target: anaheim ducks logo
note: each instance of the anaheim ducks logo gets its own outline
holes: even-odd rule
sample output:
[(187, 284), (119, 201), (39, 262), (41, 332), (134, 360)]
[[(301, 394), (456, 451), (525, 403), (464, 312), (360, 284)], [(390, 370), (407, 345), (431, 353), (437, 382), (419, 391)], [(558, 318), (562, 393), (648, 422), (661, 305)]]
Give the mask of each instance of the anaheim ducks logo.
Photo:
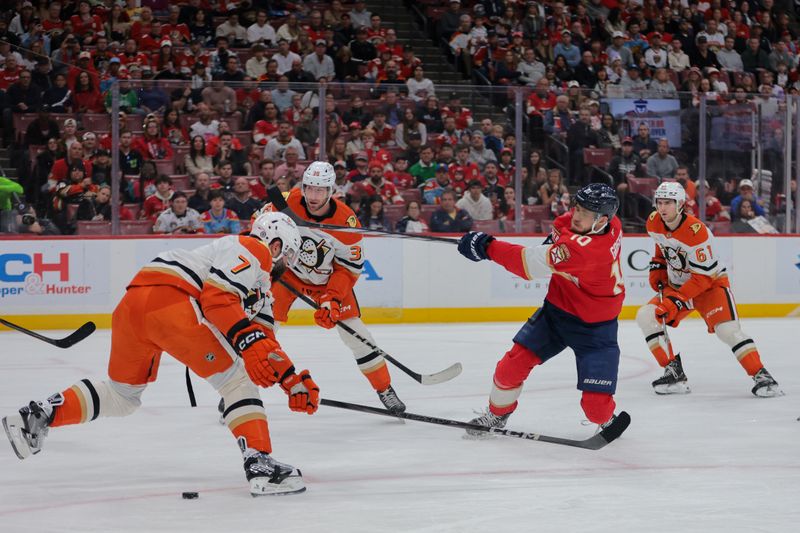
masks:
[(682, 272), (688, 271), (687, 266), (687, 259), (685, 251), (679, 248), (674, 248), (662, 246), (662, 252), (669, 266), (674, 270)]
[[(302, 236), (302, 240), (300, 248), (299, 259), (299, 268), (305, 269), (309, 272), (322, 272), (319, 268), (323, 263), (326, 256), (332, 250), (330, 246), (326, 244), (325, 240), (317, 241), (308, 236)], [(329, 272), (328, 268), (325, 272)]]

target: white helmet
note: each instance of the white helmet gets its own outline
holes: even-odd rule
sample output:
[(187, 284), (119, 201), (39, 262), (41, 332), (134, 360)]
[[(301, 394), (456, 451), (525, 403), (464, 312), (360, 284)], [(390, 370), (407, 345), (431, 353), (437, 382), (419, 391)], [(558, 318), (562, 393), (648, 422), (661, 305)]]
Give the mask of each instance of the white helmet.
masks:
[(654, 194), (653, 206), (656, 206), (657, 200), (662, 199), (671, 200), (675, 200), (676, 202), (678, 212), (679, 214), (682, 210), (686, 200), (686, 194), (685, 190), (681, 184), (677, 182), (664, 182), (659, 185)]
[(333, 167), (330, 163), (323, 161), (313, 161), (303, 173), (302, 182), (302, 186), (314, 186), (331, 188), (331, 191), (335, 184), (336, 175)]
[(293, 220), (288, 216), (279, 212), (267, 212), (258, 216), (254, 221), (249, 234), (258, 238), (268, 245), (272, 243), (275, 239), (280, 239), (282, 244), (281, 252), (278, 255), (273, 257), (274, 261), (285, 257), (288, 266), (292, 266), (296, 263), (301, 245), (301, 239), (298, 228)]

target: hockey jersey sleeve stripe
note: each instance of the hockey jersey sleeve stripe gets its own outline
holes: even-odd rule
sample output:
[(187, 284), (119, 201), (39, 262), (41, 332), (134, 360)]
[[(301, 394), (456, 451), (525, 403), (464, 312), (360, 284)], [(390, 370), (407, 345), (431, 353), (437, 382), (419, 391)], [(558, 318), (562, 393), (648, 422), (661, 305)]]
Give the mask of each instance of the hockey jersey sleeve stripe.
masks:
[(700, 265), (690, 261), (688, 261), (689, 266), (690, 266), (697, 269), (708, 272), (713, 271), (718, 266), (718, 262), (716, 261), (711, 265), (710, 266), (706, 266)]
[(273, 317), (269, 315), (267, 315), (263, 313), (258, 313), (255, 318), (256, 318), (265, 322), (271, 325), (272, 326), (274, 326), (275, 321)]
[(359, 271), (363, 269), (363, 262), (361, 263), (354, 263), (346, 260), (339, 257), (335, 257), (334, 259), (335, 261), (340, 263), (351, 268), (352, 269)]
[(157, 257), (151, 262), (161, 263), (178, 268), (185, 273), (196, 283), (198, 288), (202, 289), (203, 285), (202, 279), (192, 270), (186, 266), (176, 261), (172, 261), (168, 260), (158, 257)]
[(217, 276), (226, 283), (235, 288), (241, 292), (243, 298), (246, 298), (249, 293), (248, 289), (243, 285), (230, 279), (225, 273), (214, 267), (210, 267), (210, 273)]

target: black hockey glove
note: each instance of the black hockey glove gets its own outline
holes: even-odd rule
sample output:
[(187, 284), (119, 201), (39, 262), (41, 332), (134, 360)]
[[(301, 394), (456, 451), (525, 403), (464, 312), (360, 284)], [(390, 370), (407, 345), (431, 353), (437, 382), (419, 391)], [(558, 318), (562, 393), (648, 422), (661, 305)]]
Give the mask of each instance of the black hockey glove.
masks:
[(483, 260), (488, 259), (487, 249), (489, 245), (495, 238), (488, 234), (481, 232), (468, 232), (458, 241), (458, 251), (465, 257), (476, 262)]

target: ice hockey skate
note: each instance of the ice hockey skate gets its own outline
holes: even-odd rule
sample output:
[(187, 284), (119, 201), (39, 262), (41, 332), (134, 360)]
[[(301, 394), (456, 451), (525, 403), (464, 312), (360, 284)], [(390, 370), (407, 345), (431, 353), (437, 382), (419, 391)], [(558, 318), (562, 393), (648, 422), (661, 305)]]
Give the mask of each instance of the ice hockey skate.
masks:
[(687, 382), (687, 378), (684, 372), (679, 354), (664, 367), (664, 373), (662, 377), (652, 382), (652, 386), (656, 394), (662, 395), (675, 394), (687, 394), (691, 392)]
[(53, 412), (51, 404), (31, 401), (29, 405), (21, 408), (17, 414), (2, 418), (4, 429), (13, 449), (18, 458), (22, 460), (41, 451), (45, 437), (47, 436)]
[(752, 377), (756, 385), (750, 390), (755, 396), (764, 398), (780, 396), (785, 393), (780, 389), (778, 384), (768, 371), (764, 368), (762, 368)]
[(267, 453), (258, 451), (248, 447), (243, 453), (245, 474), (250, 484), (250, 492), (253, 497), (275, 495), (286, 495), (304, 492), (306, 488), (300, 471), (292, 466), (276, 461)]
[(405, 412), (406, 406), (399, 398), (391, 385), (386, 390), (377, 392), (379, 398), (388, 411), (396, 414)]
[[(480, 416), (473, 419), (468, 422), (471, 424), (500, 429), (504, 427), (511, 413), (500, 416), (494, 414), (488, 409)], [(492, 435), (488, 432), (482, 431), (475, 429), (466, 429), (466, 433), (465, 438), (476, 439), (486, 438)]]

